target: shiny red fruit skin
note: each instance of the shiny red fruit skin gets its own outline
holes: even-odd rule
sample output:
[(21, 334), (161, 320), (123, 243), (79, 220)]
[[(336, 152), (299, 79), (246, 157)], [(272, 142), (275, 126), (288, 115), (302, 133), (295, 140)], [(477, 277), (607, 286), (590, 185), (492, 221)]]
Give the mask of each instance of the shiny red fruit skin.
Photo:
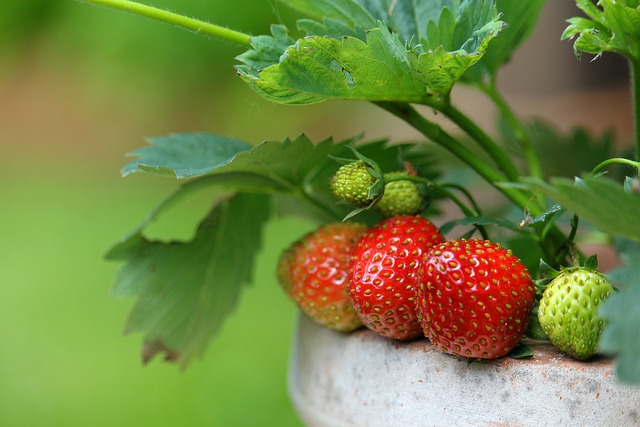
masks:
[(385, 220), (367, 231), (360, 240), (353, 253), (352, 274), (349, 290), (353, 305), (365, 326), (381, 335), (391, 339), (406, 340), (422, 336), (422, 331), (416, 313), (414, 287), (419, 285), (423, 277), (422, 259), (431, 247), (444, 241), (436, 226), (427, 219), (417, 216), (397, 216)]
[(351, 303), (348, 293), (348, 284), (350, 277), (349, 268), (352, 252), (361, 235), (366, 231), (366, 227), (360, 224), (346, 222), (327, 224), (301, 238), (283, 252), (278, 262), (277, 271), (278, 280), (285, 292), (299, 307), (305, 314), (321, 325), (337, 331), (347, 332), (360, 328), (362, 324)]
[(525, 334), (530, 319), (535, 298), (535, 290), (530, 274), (520, 260), (508, 250), (487, 240), (467, 239), (449, 241), (433, 248), (425, 261), (425, 276), (423, 285), (417, 289), (417, 310), (424, 333), (434, 345), (445, 352), (472, 358), (498, 358), (510, 352)]

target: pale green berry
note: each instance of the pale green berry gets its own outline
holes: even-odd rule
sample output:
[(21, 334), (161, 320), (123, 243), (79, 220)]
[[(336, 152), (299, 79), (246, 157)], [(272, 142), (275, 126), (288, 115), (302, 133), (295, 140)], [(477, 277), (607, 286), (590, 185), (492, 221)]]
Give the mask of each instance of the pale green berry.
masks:
[(370, 190), (376, 180), (369, 172), (364, 161), (360, 160), (341, 166), (336, 172), (331, 180), (330, 187), (333, 194), (338, 199), (343, 200), (355, 206), (363, 207), (368, 205), (374, 200), (369, 195)]
[[(413, 215), (418, 213), (425, 207), (426, 199), (415, 183), (409, 180), (390, 181), (385, 185), (383, 197), (375, 206), (378, 211), (386, 217), (392, 217), (400, 215)], [(385, 180), (394, 179), (407, 176), (407, 172), (401, 171), (396, 172), (391, 172), (384, 175)]]
[(571, 268), (562, 271), (556, 278), (551, 281), (545, 290), (540, 302), (538, 317), (541, 326), (551, 342), (560, 349), (576, 359), (583, 360), (589, 358), (597, 352), (600, 336), (605, 326), (605, 320), (598, 315), (598, 306), (614, 292), (613, 286), (599, 273), (582, 268)]

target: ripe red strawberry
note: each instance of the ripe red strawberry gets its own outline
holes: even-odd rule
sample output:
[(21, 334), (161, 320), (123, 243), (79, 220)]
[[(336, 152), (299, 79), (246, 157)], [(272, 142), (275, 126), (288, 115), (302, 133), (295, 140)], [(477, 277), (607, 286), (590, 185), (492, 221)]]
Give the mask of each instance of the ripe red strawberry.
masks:
[(424, 272), (422, 265), (422, 258), (431, 247), (444, 241), (436, 226), (426, 219), (416, 216), (397, 216), (383, 221), (371, 229), (363, 236), (353, 252), (352, 277), (349, 289), (353, 305), (365, 326), (388, 338), (403, 340), (414, 338), (423, 334), (416, 313), (414, 287), (421, 282)]
[(535, 299), (535, 290), (529, 273), (519, 259), (508, 250), (487, 240), (451, 240), (433, 248), (425, 261), (425, 283), (417, 289), (417, 309), (424, 332), (433, 344), (445, 352), (473, 358), (496, 358), (508, 354), (521, 339), (526, 331)]
[(366, 231), (366, 227), (360, 224), (344, 222), (325, 225), (317, 230), (302, 237), (283, 252), (278, 262), (277, 273), (278, 279), (284, 290), (297, 304), (303, 312), (318, 323), (332, 329), (345, 332), (354, 330), (362, 325), (352, 306), (348, 295), (349, 265), (352, 251), (360, 236)]

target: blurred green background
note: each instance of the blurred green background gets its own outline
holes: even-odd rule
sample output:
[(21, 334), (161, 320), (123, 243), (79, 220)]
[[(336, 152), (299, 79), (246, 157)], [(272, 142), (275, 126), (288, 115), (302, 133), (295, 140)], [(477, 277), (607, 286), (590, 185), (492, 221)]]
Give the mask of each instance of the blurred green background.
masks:
[[(69, 0), (0, 1), (0, 307), (0, 426), (301, 426), (286, 394), (286, 372), (296, 311), (274, 282), (274, 265), (281, 249), (311, 225), (299, 221), (279, 220), (270, 224), (254, 282), (203, 360), (196, 361), (185, 371), (157, 359), (144, 368), (139, 359), (140, 336), (120, 334), (133, 300), (112, 300), (108, 293), (118, 266), (101, 258), (109, 246), (143, 220), (147, 213), (178, 184), (174, 180), (148, 176), (119, 177), (119, 169), (127, 160), (123, 154), (144, 145), (144, 138), (173, 132), (208, 131), (239, 137), (253, 143), (307, 133), (318, 139), (330, 136), (323, 121), (346, 122), (346, 107), (337, 104), (300, 109), (281, 107), (261, 101), (235, 75), (233, 58), (243, 50), (231, 44), (209, 39), (149, 20)], [(156, 0), (152, 4), (254, 34), (267, 33), (269, 23), (285, 19), (272, 2), (257, 0), (212, 1)], [(157, 235), (179, 237), (189, 235), (208, 201), (202, 199), (176, 211), (151, 230)]]
[[(392, 134), (397, 139), (415, 137), (413, 132), (368, 104), (335, 102), (307, 107), (277, 106), (261, 100), (235, 76), (233, 57), (243, 51), (240, 47), (196, 35), (149, 20), (69, 0), (0, 0), (0, 269), (0, 426), (301, 426), (286, 394), (286, 372), (297, 311), (274, 283), (274, 265), (281, 249), (312, 225), (299, 221), (281, 219), (270, 223), (253, 284), (202, 361), (196, 361), (185, 371), (157, 359), (144, 368), (139, 359), (140, 336), (124, 336), (120, 333), (133, 300), (112, 300), (108, 293), (119, 265), (101, 259), (108, 247), (144, 219), (147, 213), (178, 184), (175, 180), (143, 175), (120, 178), (118, 170), (127, 161), (124, 154), (144, 145), (144, 138), (174, 132), (207, 131), (237, 137), (252, 143), (307, 134), (313, 139), (350, 137), (365, 130), (370, 138)], [(627, 86), (613, 90), (623, 102), (601, 105), (596, 98), (578, 97), (577, 102), (557, 89), (577, 80), (575, 68), (561, 74), (556, 62), (547, 64), (525, 47), (504, 84), (519, 111), (548, 116), (561, 123), (563, 115), (595, 114), (603, 120), (589, 120), (589, 125), (606, 126), (623, 115), (612, 104), (626, 110)], [(273, 0), (155, 0), (152, 4), (253, 34), (268, 33), (269, 23), (291, 19)], [(187, 237), (206, 207), (208, 200), (193, 200), (150, 229), (154, 236)], [(486, 104), (462, 91), (463, 107), (482, 120), (489, 121)], [(537, 33), (558, 45), (565, 17), (549, 11), (555, 30)], [(575, 67), (569, 43), (564, 43), (562, 57)], [(534, 98), (551, 83), (554, 98)], [(627, 117), (618, 127), (627, 132), (629, 128)], [(528, 59), (536, 61), (535, 80)]]

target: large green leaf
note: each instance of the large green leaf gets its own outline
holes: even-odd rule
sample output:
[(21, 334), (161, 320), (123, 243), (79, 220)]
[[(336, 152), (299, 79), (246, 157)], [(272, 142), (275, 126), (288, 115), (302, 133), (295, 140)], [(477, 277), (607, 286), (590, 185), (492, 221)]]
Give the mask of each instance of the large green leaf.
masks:
[(159, 352), (184, 366), (195, 357), (201, 356), (211, 338), (217, 333), (228, 314), (233, 310), (243, 286), (251, 281), (253, 259), (260, 247), (262, 226), (268, 218), (268, 197), (260, 195), (240, 194), (217, 204), (200, 226), (194, 239), (188, 243), (148, 241), (140, 233), (129, 238), (127, 247), (111, 253), (111, 259), (127, 260), (118, 275), (113, 291), (115, 297), (129, 297), (137, 294), (138, 299), (127, 321), (126, 332), (139, 332), (144, 334), (145, 345), (143, 355), (146, 362)]
[[(275, 52), (286, 42), (285, 29), (277, 26), (272, 29), (273, 35), (271, 39), (262, 36), (252, 41), (253, 49), (238, 57), (242, 64), (237, 67), (239, 75), (254, 89), (265, 98), (278, 103), (304, 104), (336, 99), (430, 103), (434, 96), (446, 95), (467, 69), (480, 60), (490, 42), (503, 28), (492, 0), (445, 1), (423, 6), (409, 0), (398, 0), (391, 8), (391, 2), (381, 1), (332, 0), (314, 1), (296, 0), (289, 2), (321, 21), (302, 20), (299, 25), (308, 35), (290, 46), (277, 58), (264, 52)], [(274, 61), (268, 66), (267, 58)]]
[(622, 291), (610, 297), (600, 308), (600, 313), (608, 322), (600, 341), (600, 348), (603, 352), (617, 356), (616, 363), (616, 374), (620, 380), (631, 383), (640, 384), (640, 330), (638, 326), (640, 322), (640, 251), (622, 254), (623, 265), (610, 272), (608, 276), (613, 283), (621, 287)]
[(640, 0), (598, 0), (597, 5), (591, 0), (575, 0), (578, 6), (588, 17), (575, 17), (568, 20), (569, 24), (562, 36), (563, 39), (574, 38), (574, 52), (578, 58), (582, 52), (599, 56), (603, 52), (613, 52), (621, 54), (636, 63), (640, 61)]
[(561, 206), (576, 213), (581, 217), (600, 229), (613, 235), (621, 236), (640, 242), (640, 194), (625, 191), (622, 185), (603, 177), (596, 178), (589, 177), (582, 180), (577, 181), (562, 178), (552, 179), (550, 184), (537, 180), (529, 180), (536, 189), (558, 202)]
[(139, 158), (123, 166), (122, 172), (124, 176), (137, 172), (143, 171), (174, 176), (178, 178), (189, 178), (205, 174), (220, 166), (230, 162), (237, 153), (250, 149), (251, 145), (240, 140), (207, 133), (184, 133), (160, 137), (148, 138), (150, 146), (141, 148), (128, 155)]

